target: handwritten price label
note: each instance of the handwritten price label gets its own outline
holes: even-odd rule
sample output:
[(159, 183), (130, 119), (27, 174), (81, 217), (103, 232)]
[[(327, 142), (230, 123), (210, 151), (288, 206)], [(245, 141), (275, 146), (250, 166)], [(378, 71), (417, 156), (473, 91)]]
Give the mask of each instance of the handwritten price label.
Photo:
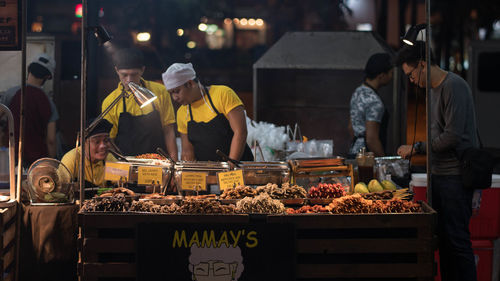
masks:
[(221, 191), (238, 186), (244, 186), (244, 184), (243, 173), (241, 169), (240, 170), (236, 170), (227, 172), (221, 172), (217, 173), (218, 180), (220, 188)]
[(181, 189), (184, 190), (206, 191), (207, 190), (206, 179), (208, 174), (203, 172), (182, 172), (181, 179)]
[(121, 179), (128, 181), (129, 175), (130, 165), (128, 164), (122, 163), (106, 162), (105, 169), (105, 180), (117, 182)]
[(162, 168), (160, 167), (143, 167), (139, 166), (138, 169), (138, 184), (143, 185), (160, 184), (163, 182), (162, 179)]

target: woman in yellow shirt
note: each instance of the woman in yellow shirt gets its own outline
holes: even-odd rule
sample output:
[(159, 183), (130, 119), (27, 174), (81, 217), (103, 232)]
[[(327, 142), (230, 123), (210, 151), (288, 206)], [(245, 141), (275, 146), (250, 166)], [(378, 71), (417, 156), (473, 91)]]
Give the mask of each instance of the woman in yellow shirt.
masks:
[(177, 123), (182, 143), (182, 160), (193, 161), (221, 161), (220, 157), (216, 154), (216, 150), (220, 150), (234, 160), (253, 161), (253, 155), (246, 141), (247, 134), (246, 119), (243, 104), (234, 91), (226, 86), (219, 85), (205, 86), (200, 83), (191, 64), (173, 63), (162, 76), (164, 84), (174, 100), (182, 105), (177, 112)]

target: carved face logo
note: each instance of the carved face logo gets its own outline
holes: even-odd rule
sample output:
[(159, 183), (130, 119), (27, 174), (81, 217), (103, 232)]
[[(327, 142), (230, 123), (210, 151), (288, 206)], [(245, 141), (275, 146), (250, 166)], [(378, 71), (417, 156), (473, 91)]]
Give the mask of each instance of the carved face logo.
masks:
[(244, 268), (243, 263), (243, 259), (241, 255), (241, 249), (237, 246), (235, 247), (223, 245), (219, 247), (213, 248), (212, 247), (200, 248), (194, 243), (191, 248), (191, 254), (189, 258), (189, 269), (191, 273), (191, 279), (198, 281), (227, 281), (238, 280), (242, 273)]

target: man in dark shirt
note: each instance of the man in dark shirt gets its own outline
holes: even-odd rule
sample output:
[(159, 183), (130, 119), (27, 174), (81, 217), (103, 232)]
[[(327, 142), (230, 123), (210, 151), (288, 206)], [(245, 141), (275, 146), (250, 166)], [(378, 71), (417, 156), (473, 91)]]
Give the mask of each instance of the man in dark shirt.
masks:
[[(470, 240), (469, 223), (472, 212), (472, 199), (473, 191), (465, 189), (460, 174), (460, 165), (459, 156), (466, 148), (478, 146), (474, 105), (470, 88), (462, 78), (455, 74), (441, 69), (431, 57), (430, 78), (431, 120), (431, 144), (417, 143), (413, 148), (409, 145), (403, 145), (398, 150), (398, 154), (406, 158), (412, 153), (425, 153), (428, 148), (432, 149), (431, 169), (432, 199), (433, 208), (438, 212), (438, 232), (441, 276), (443, 281), (452, 280), (477, 280), (475, 262)], [(401, 49), (396, 57), (396, 64), (401, 67), (412, 83), (422, 88), (426, 87), (427, 64), (425, 60), (425, 42), (418, 42), (414, 46)]]
[[(50, 57), (45, 54), (40, 54), (28, 67), (28, 72), (27, 85), (25, 90), (24, 105), (24, 135), (23, 166), (27, 168), (38, 159), (49, 156), (49, 144), (47, 142), (47, 130), (52, 111), (50, 102), (47, 96), (41, 88), (45, 81), (51, 79), (55, 67), (55, 63)], [(21, 107), (21, 90), (18, 90), (10, 102), (9, 107), (14, 117), (16, 145), (16, 153), (18, 150), (20, 117)]]

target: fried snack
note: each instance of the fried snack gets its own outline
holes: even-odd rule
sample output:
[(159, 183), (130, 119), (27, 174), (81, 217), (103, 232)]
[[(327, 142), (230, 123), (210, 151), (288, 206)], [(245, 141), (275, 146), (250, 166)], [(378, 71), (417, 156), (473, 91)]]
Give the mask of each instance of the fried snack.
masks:
[(316, 186), (314, 186), (309, 189), (308, 196), (310, 198), (337, 198), (341, 197), (345, 195), (345, 189), (343, 185), (339, 183), (320, 183)]
[(83, 212), (95, 212), (99, 211), (116, 212), (124, 212), (128, 210), (130, 204), (126, 200), (124, 193), (118, 193), (109, 198), (103, 198), (99, 200), (95, 198), (88, 200), (84, 201), (81, 210)]
[(296, 185), (291, 186), (287, 183), (282, 184), (281, 188), (274, 184), (269, 183), (264, 186), (260, 186), (255, 189), (258, 194), (265, 193), (269, 194), (271, 198), (276, 199), (289, 199), (306, 198), (307, 192), (303, 187)]
[(136, 194), (132, 190), (122, 187), (116, 187), (118, 188), (114, 188), (105, 193), (103, 193), (98, 197), (108, 197), (112, 196), (116, 194), (121, 194), (119, 193), (129, 196), (135, 196)]
[(335, 199), (327, 207), (331, 212), (336, 214), (353, 213), (402, 213), (423, 212), (420, 204), (407, 201), (397, 198), (385, 201), (379, 200), (369, 200), (365, 199), (359, 194), (354, 194)]
[(174, 203), (167, 205), (159, 205), (154, 203), (150, 201), (133, 201), (130, 207), (129, 211), (134, 212), (141, 212), (162, 213), (175, 213), (179, 207), (178, 205)]
[(183, 200), (180, 206), (177, 211), (178, 213), (185, 214), (229, 214), (234, 213), (236, 207), (232, 204), (227, 205), (223, 205), (219, 202), (214, 200), (204, 199), (195, 199), (189, 198)]
[(227, 189), (220, 195), (220, 199), (241, 199), (247, 197), (253, 197), (257, 195), (257, 194), (256, 190), (251, 187), (247, 186), (238, 186), (238, 187)]
[(262, 193), (253, 198), (246, 197), (236, 203), (236, 211), (239, 213), (259, 213), (276, 214), (280, 214), (286, 212), (284, 205), (279, 200), (273, 199), (266, 193)]
[(393, 197), (393, 192), (390, 190), (384, 190), (386, 191), (377, 192), (365, 193), (361, 194), (364, 199), (373, 200), (385, 200), (392, 199)]
[(289, 208), (286, 210), (287, 214), (294, 214), (313, 213), (328, 213), (329, 211), (329, 209), (328, 208), (321, 205), (316, 205), (312, 206), (306, 205), (307, 206), (303, 206), (298, 209)]
[(135, 158), (142, 159), (154, 159), (161, 160), (165, 160), (167, 159), (159, 154), (153, 153), (145, 153), (147, 154), (142, 154), (135, 157)]

